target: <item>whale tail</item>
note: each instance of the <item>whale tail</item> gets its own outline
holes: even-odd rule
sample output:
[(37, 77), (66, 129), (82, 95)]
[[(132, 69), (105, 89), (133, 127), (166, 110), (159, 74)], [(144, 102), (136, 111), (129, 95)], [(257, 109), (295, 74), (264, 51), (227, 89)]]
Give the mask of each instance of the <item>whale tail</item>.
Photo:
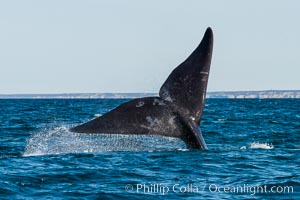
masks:
[(181, 138), (189, 148), (202, 149), (207, 149), (206, 145), (200, 130), (200, 121), (202, 116), (212, 55), (213, 45), (213, 32), (209, 27), (205, 33), (203, 38), (200, 44), (186, 60), (173, 70), (159, 91), (159, 97), (151, 97), (135, 99), (121, 105), (100, 117), (83, 124), (70, 129), (71, 132), (90, 133), (128, 134), (137, 134), (160, 135)]
[(195, 118), (195, 122), (198, 124), (200, 122), (203, 110), (206, 91), (210, 69), (211, 60), (212, 56), (213, 44), (213, 34), (211, 28), (208, 28), (205, 33), (203, 38), (200, 44), (188, 58), (176, 68), (174, 69), (160, 89), (159, 94), (161, 98), (167, 101), (172, 102), (182, 114)]

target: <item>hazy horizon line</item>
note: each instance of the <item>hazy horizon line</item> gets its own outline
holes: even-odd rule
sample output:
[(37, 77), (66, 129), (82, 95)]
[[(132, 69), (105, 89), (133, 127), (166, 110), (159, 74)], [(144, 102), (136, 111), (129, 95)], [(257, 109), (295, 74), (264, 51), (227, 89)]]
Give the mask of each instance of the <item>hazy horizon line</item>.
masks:
[[(157, 94), (160, 92), (59, 92), (57, 93), (0, 93), (0, 95), (49, 95), (66, 94)], [(213, 93), (230, 92), (256, 92), (275, 91), (291, 91), (289, 92), (296, 91), (300, 91), (300, 89), (268, 89), (264, 90), (233, 90), (215, 91), (207, 91), (207, 93)]]

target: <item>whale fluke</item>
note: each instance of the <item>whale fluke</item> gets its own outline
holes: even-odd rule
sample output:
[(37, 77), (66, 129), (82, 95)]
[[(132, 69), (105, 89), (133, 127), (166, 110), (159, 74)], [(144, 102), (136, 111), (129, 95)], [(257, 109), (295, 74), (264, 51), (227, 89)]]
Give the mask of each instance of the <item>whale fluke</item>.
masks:
[(99, 117), (88, 122), (70, 129), (71, 132), (86, 133), (130, 134), (145, 135), (160, 135), (181, 138), (186, 144), (188, 148), (201, 149), (207, 149), (207, 148), (200, 129), (200, 121), (202, 116), (212, 55), (213, 45), (213, 31), (208, 27), (200, 44), (186, 60), (173, 70), (159, 91), (159, 97), (150, 97), (134, 99), (121, 105), (107, 113)]

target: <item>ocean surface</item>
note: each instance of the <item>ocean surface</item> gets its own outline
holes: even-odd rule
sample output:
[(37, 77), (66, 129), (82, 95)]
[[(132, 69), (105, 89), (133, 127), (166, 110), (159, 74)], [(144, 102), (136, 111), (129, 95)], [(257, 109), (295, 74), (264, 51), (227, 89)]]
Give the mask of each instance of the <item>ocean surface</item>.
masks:
[(209, 150), (188, 150), (180, 139), (155, 136), (134, 136), (98, 134), (77, 134), (69, 132), (69, 128), (99, 116), (129, 99), (105, 99), (83, 100), (61, 99), (35, 100), (30, 99), (18, 100), (0, 100), (0, 199), (184, 199), (300, 199), (300, 99), (271, 99), (266, 100), (252, 99), (235, 100), (231, 99), (207, 99), (201, 126), (202, 132)]

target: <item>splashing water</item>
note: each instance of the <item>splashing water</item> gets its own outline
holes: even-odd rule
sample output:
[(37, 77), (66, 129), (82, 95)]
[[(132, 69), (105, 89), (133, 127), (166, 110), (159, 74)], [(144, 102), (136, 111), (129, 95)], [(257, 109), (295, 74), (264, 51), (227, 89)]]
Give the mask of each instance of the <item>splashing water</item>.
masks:
[(275, 147), (271, 144), (265, 143), (253, 142), (251, 143), (249, 148), (252, 149), (272, 149)]
[[(251, 149), (274, 149), (274, 146), (272, 144), (266, 143), (252, 142), (249, 146), (248, 148)], [(247, 147), (245, 146), (243, 146), (239, 149), (247, 149)]]
[[(121, 151), (170, 151), (175, 150), (186, 151), (187, 149), (185, 143), (181, 139), (177, 138), (153, 135), (135, 135), (113, 134), (105, 134), (101, 133), (95, 134), (78, 133), (70, 132), (68, 127), (63, 126), (50, 129), (46, 129), (37, 133), (31, 135), (27, 142), (23, 156), (37, 156), (53, 154), (76, 153), (91, 153), (98, 152)], [(248, 147), (244, 146), (239, 149), (273, 149), (274, 148), (273, 144), (253, 142)]]
[(94, 134), (74, 133), (69, 131), (67, 127), (60, 127), (49, 130), (47, 130), (34, 134), (28, 139), (23, 156), (35, 156), (51, 154), (74, 153), (87, 153), (96, 152), (119, 151), (150, 151), (171, 150), (175, 150), (186, 149), (185, 145), (183, 141), (177, 138), (167, 137), (152, 135), (148, 136), (144, 135), (133, 135), (111, 134)]

